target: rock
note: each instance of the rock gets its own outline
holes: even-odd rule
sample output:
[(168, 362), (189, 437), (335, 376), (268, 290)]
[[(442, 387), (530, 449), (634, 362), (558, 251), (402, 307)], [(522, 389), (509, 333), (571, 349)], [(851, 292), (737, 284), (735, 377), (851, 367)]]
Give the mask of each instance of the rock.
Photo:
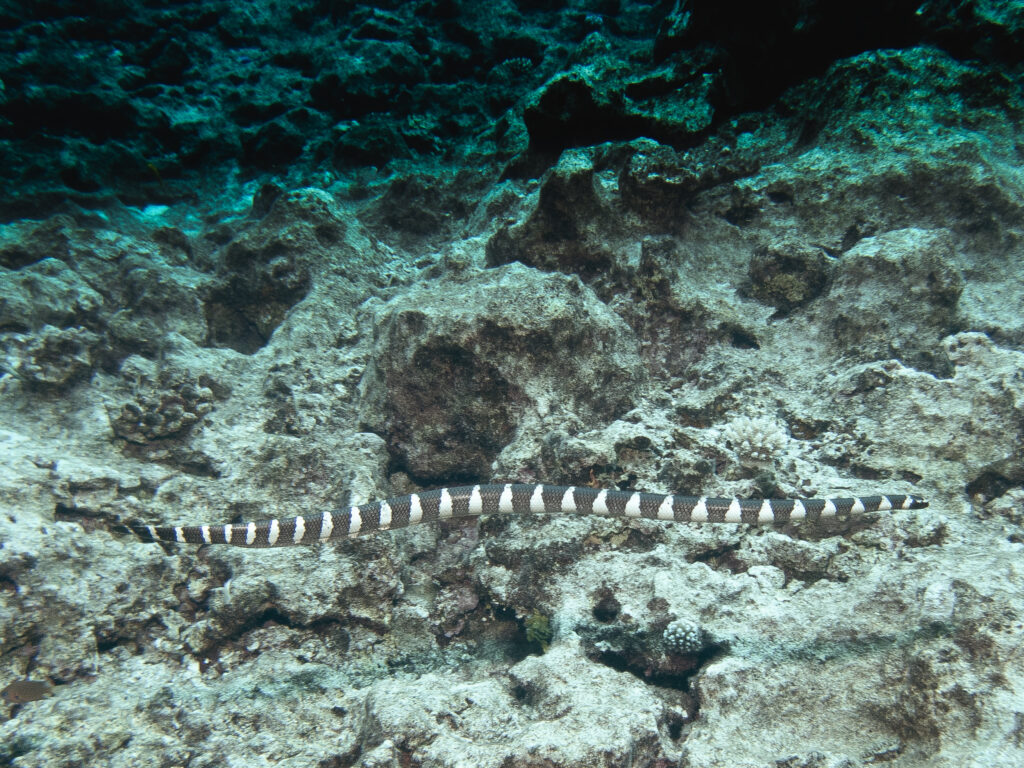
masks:
[[(412, 297), (398, 299), (381, 309), (370, 377), (365, 381), (364, 417), (387, 437), (390, 453), (414, 477), (436, 481), (487, 472), (491, 463), (512, 438), (521, 422), (535, 413), (558, 414), (582, 407), (594, 418), (611, 419), (628, 408), (640, 376), (635, 341), (625, 324), (594, 297), (577, 279), (539, 273), (518, 264), (503, 269), (486, 271), (465, 280), (439, 283)], [(562, 356), (551, 356), (553, 349), (565, 350)]]
[(946, 233), (901, 230), (860, 241), (840, 262), (829, 294), (833, 302), (832, 325), (837, 344), (859, 355), (880, 358), (897, 357), (910, 366), (921, 368), (940, 375), (950, 375), (950, 366), (937, 352), (938, 342), (954, 328), (957, 316), (957, 304), (963, 289), (963, 280), (952, 261), (952, 242)]
[(89, 376), (96, 361), (96, 352), (100, 344), (100, 336), (81, 327), (59, 329), (46, 325), (36, 334), (4, 334), (0, 341), (7, 349), (9, 371), (23, 380), (47, 388), (63, 388)]
[(0, 283), (0, 329), (17, 332), (38, 331), (46, 324), (61, 329), (88, 324), (95, 319), (104, 302), (103, 297), (66, 264), (55, 258), (45, 258), (13, 271), (4, 270), (3, 279)]

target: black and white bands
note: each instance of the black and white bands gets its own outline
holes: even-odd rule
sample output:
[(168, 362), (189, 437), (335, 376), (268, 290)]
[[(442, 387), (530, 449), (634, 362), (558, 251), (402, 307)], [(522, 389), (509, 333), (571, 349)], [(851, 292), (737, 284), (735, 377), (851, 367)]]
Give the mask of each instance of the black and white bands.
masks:
[(268, 547), (310, 544), (426, 522), (494, 514), (563, 514), (596, 515), (693, 523), (697, 522), (763, 524), (847, 516), (879, 511), (917, 509), (928, 506), (924, 498), (908, 495), (888, 495), (825, 499), (745, 499), (683, 496), (553, 485), (507, 484), (463, 486), (422, 492), (304, 517), (288, 517), (237, 524), (180, 526), (128, 525), (128, 529), (145, 541)]

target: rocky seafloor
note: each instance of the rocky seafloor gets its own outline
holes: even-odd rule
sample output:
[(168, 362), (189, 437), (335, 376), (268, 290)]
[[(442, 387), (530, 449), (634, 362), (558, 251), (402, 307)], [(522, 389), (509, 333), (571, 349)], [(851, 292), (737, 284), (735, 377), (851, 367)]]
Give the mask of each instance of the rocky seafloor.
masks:
[[(0, 766), (423, 768), (798, 768), (1022, 766), (1024, 752), (1024, 9), (1019, 2), (494, 2), (363, 3), (321, 0), (243, 4), (57, 0), (0, 6), (0, 484), (0, 687), (22, 679), (48, 682), (52, 695), (2, 705)], [(885, 492), (925, 495), (930, 507), (803, 525), (749, 527), (539, 516), (450, 521), (308, 547), (266, 550), (145, 544), (115, 531), (118, 522), (213, 523), (304, 514), (444, 485), (509, 480), (726, 496), (844, 496)]]

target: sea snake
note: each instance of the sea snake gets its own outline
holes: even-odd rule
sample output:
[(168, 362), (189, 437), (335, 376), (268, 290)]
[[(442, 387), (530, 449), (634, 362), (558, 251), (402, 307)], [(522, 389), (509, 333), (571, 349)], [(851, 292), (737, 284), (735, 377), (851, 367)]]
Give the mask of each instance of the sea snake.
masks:
[(826, 499), (746, 499), (682, 496), (568, 486), (530, 484), (464, 486), (427, 491), (310, 516), (279, 518), (238, 524), (174, 526), (132, 525), (124, 527), (145, 541), (266, 547), (310, 544), (426, 522), (494, 514), (563, 514), (596, 515), (693, 523), (699, 522), (760, 524), (818, 519), (897, 509), (918, 509), (928, 506), (923, 498), (910, 495), (889, 495)]

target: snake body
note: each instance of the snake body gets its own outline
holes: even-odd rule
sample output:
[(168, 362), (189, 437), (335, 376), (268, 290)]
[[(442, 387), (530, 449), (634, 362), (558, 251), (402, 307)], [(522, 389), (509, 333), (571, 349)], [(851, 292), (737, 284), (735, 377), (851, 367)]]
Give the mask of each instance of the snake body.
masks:
[(825, 499), (798, 498), (786, 499), (748, 499), (684, 496), (540, 484), (506, 484), (465, 486), (426, 491), (312, 515), (270, 519), (238, 524), (214, 524), (179, 526), (131, 525), (126, 527), (144, 541), (265, 547), (310, 544), (427, 522), (495, 514), (545, 514), (596, 515), (693, 523), (724, 523), (763, 524), (840, 517), (880, 511), (926, 508), (926, 500), (913, 495), (886, 495)]

